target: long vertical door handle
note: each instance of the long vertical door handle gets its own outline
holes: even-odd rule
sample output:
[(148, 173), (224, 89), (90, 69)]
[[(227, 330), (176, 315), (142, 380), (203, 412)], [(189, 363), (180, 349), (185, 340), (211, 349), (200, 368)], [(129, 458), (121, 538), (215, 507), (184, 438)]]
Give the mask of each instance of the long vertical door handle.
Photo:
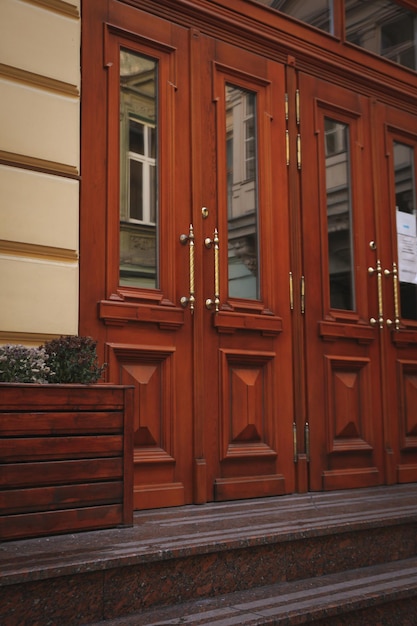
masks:
[(219, 310), (220, 302), (220, 280), (219, 276), (220, 272), (219, 263), (219, 240), (218, 231), (215, 227), (213, 238), (206, 238), (204, 243), (207, 249), (213, 247), (214, 251), (214, 280), (215, 284), (214, 293), (214, 298), (208, 298), (205, 303), (207, 308), (210, 309), (214, 306), (216, 312), (220, 311)]
[[(394, 322), (394, 327), (397, 332), (400, 328), (400, 317), (399, 294), (399, 285), (398, 270), (397, 265), (394, 261), (393, 266), (391, 271), (386, 269), (384, 272), (385, 276), (389, 276), (392, 275), (393, 281), (394, 305), (394, 313), (395, 317)], [(387, 319), (386, 322), (388, 326), (392, 326), (393, 322)]]
[(189, 296), (184, 296), (180, 298), (181, 305), (185, 308), (189, 304), (190, 308), (190, 312), (193, 313), (195, 304), (195, 281), (194, 258), (194, 233), (193, 226), (191, 223), (189, 229), (189, 234), (180, 234), (180, 243), (183, 245), (189, 244)]
[(370, 267), (368, 269), (368, 273), (371, 275), (375, 273), (377, 274), (377, 279), (378, 301), (378, 319), (370, 318), (370, 324), (374, 326), (378, 324), (380, 329), (382, 329), (384, 324), (383, 309), (382, 279), (382, 267), (379, 258), (377, 261), (376, 268)]

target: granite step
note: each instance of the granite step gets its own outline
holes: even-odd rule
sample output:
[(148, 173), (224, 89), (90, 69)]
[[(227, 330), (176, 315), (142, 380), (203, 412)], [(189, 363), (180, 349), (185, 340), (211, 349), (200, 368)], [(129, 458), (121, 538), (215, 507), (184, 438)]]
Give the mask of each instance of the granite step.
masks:
[(98, 622), (89, 626), (155, 626), (182, 625), (201, 626), (209, 624), (213, 626), (262, 626), (314, 624), (318, 626), (360, 625), (379, 626), (415, 626), (417, 622), (417, 557), (395, 562), (299, 581), (281, 583), (220, 596), (146, 611), (119, 619)]
[[(238, 593), (246, 594), (242, 602), (250, 601), (250, 594), (271, 586), (292, 585), (305, 580), (306, 589), (316, 587), (316, 581), (324, 581), (326, 576), (333, 576), (329, 584), (337, 584), (337, 577), (359, 569), (393, 566), (399, 595), (410, 582), (402, 581), (396, 564), (417, 558), (417, 484), (329, 493), (315, 493), (136, 512), (133, 527), (6, 542), (0, 545), (0, 623), (5, 626), (44, 625), (75, 626), (128, 617), (191, 602), (209, 602)], [(414, 600), (414, 593), (401, 601), (401, 608)], [(392, 596), (390, 603), (399, 602)]]

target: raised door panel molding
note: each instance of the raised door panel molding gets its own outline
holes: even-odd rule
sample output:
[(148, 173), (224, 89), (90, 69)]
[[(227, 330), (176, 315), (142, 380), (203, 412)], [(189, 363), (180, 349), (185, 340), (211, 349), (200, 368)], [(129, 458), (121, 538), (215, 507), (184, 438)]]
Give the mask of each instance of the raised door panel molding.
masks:
[(377, 336), (373, 327), (366, 325), (331, 322), (322, 321), (318, 323), (319, 334), (325, 341), (335, 341), (341, 339), (354, 340), (361, 344), (368, 344), (374, 341)]
[(272, 352), (234, 351), (220, 349), (221, 370), (220, 374), (221, 384), (222, 411), (221, 420), (222, 459), (243, 459), (253, 457), (259, 457), (275, 459), (277, 454), (274, 448), (273, 427), (273, 403), (272, 394), (266, 390), (271, 388), (272, 375), (271, 366), (276, 354)]
[(213, 317), (213, 324), (219, 333), (231, 334), (238, 330), (242, 331), (256, 331), (264, 335), (277, 335), (283, 331), (282, 318), (272, 315), (261, 315), (230, 312), (225, 311), (221, 311)]
[(184, 323), (184, 310), (175, 307), (127, 302), (115, 302), (106, 300), (99, 303), (99, 318), (109, 325), (117, 325), (122, 326), (131, 323), (144, 323), (157, 324), (161, 329), (170, 330), (176, 330), (182, 327)]
[(399, 385), (399, 399), (400, 409), (399, 426), (400, 448), (402, 451), (411, 450), (417, 451), (417, 361), (407, 360), (398, 360), (397, 366)]
[(327, 447), (330, 454), (356, 451), (371, 453), (373, 449), (373, 438), (371, 393), (370, 360), (366, 358), (339, 357), (325, 356), (327, 397), (327, 428), (328, 438)]
[(108, 343), (106, 347), (106, 357), (109, 364), (109, 374), (112, 379), (117, 379), (118, 383), (134, 386), (133, 430), (134, 454), (134, 508), (150, 508), (158, 505), (158, 498), (164, 493), (170, 506), (184, 504), (184, 486), (177, 480), (175, 475), (176, 463), (175, 426), (178, 422), (175, 400), (176, 378), (176, 350), (174, 346), (155, 346)]

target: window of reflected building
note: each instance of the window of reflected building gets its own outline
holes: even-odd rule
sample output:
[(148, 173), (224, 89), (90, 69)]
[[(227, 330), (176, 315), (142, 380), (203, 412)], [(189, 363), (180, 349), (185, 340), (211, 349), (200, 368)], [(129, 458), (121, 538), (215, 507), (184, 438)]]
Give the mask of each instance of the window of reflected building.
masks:
[(121, 50), (120, 55), (120, 273), (119, 282), (121, 286), (148, 288), (158, 287), (157, 264), (157, 237), (158, 225), (157, 190), (157, 61), (127, 50)]
[(330, 307), (336, 309), (355, 310), (353, 258), (351, 192), (350, 169), (349, 125), (327, 117), (324, 120), (325, 157), (328, 251), (329, 280), (330, 290)]
[(333, 0), (255, 0), (258, 2), (269, 7), (298, 19), (317, 28), (333, 34), (334, 30), (333, 19)]
[(226, 84), (225, 92), (226, 108), (226, 146), (228, 237), (228, 288), (230, 297), (259, 299), (258, 226), (257, 154), (256, 111), (256, 94), (252, 92), (230, 84)]
[(415, 70), (417, 66), (417, 11), (412, 11), (403, 7), (392, 0), (345, 0), (345, 18), (346, 40), (399, 64)]

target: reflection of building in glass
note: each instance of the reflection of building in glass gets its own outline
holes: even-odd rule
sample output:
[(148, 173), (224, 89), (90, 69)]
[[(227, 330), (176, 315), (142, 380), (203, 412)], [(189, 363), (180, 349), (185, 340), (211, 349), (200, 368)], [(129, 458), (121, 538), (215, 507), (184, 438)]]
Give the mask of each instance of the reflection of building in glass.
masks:
[(157, 287), (156, 269), (157, 265), (156, 235), (157, 221), (156, 173), (157, 169), (156, 88), (156, 61), (122, 50), (120, 60), (120, 167), (121, 171), (120, 200), (120, 284), (126, 286)]
[(256, 94), (231, 85), (226, 85), (226, 138), (227, 174), (228, 243), (229, 296), (257, 299), (258, 295), (258, 277), (257, 188), (256, 101)]
[(304, 0), (256, 0), (260, 3), (271, 7), (316, 27), (329, 32), (333, 32), (332, 19), (332, 8), (333, 4), (332, 0), (308, 0), (308, 2)]
[(416, 59), (417, 51), (415, 42), (417, 21), (414, 13), (400, 6), (391, 0), (374, 0), (368, 1), (346, 0), (346, 36), (347, 40), (384, 57), (413, 69), (417, 67)]
[[(346, 40), (368, 50), (412, 69), (417, 69), (417, 48), (416, 44), (417, 22), (417, 17), (415, 13), (406, 9), (392, 0), (345, 0), (345, 18)], [(327, 32), (334, 34), (333, 19), (333, 0), (278, 0), (256, 0), (259, 2)]]
[(348, 126), (329, 118), (325, 118), (325, 147), (328, 245), (330, 286), (330, 299), (332, 308), (353, 310), (355, 306), (354, 300), (353, 261), (350, 186), (349, 155)]

